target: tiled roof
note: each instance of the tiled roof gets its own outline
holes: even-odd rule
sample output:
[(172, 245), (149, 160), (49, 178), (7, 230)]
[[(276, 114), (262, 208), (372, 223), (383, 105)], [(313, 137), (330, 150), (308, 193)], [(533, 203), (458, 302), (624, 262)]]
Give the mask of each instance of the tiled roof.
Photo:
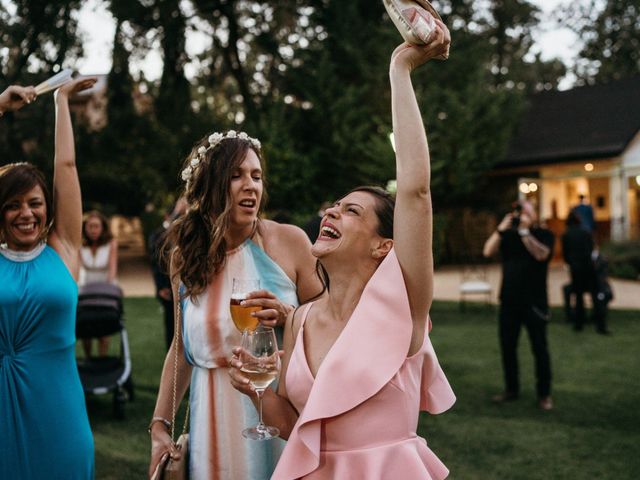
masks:
[(623, 152), (628, 144), (640, 129), (640, 76), (600, 85), (579, 87), (566, 91), (549, 91), (533, 95), (529, 100), (529, 105), (513, 138), (505, 160), (499, 163), (498, 167), (568, 162), (575, 160), (616, 156)]

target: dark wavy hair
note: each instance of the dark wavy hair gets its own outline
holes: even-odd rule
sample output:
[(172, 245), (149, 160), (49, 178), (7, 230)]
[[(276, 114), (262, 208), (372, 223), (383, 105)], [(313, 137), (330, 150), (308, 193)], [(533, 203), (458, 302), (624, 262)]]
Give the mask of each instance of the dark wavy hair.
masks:
[[(363, 192), (368, 193), (373, 196), (375, 203), (374, 212), (378, 220), (378, 225), (376, 230), (377, 234), (384, 238), (393, 239), (394, 212), (395, 206), (395, 197), (384, 189), (378, 186), (359, 186), (354, 188), (341, 197), (341, 199), (352, 193), (357, 192)], [(327, 272), (318, 260), (316, 263), (316, 273), (318, 277), (323, 285), (323, 292), (330, 289), (330, 280)]]
[(41, 240), (45, 239), (53, 225), (55, 215), (53, 203), (51, 195), (43, 174), (38, 168), (31, 164), (24, 162), (8, 164), (0, 167), (0, 239), (4, 241), (4, 215), (7, 208), (7, 204), (11, 199), (17, 195), (23, 195), (39, 185), (44, 194), (46, 209), (46, 221)]
[(113, 237), (107, 217), (97, 210), (92, 210), (84, 214), (82, 225), (82, 240), (83, 246), (88, 246), (93, 245), (92, 240), (87, 236), (85, 228), (87, 223), (90, 218), (94, 217), (100, 220), (102, 227), (102, 231), (95, 243), (96, 246), (101, 246), (110, 242)]
[[(183, 193), (189, 205), (188, 211), (172, 224), (167, 234), (163, 250), (172, 257), (168, 260), (172, 266), (173, 280), (177, 278), (185, 285), (185, 295), (193, 299), (204, 291), (212, 276), (219, 272), (225, 264), (227, 247), (224, 235), (229, 226), (231, 206), (230, 182), (233, 173), (243, 161), (249, 149), (253, 149), (257, 156), (263, 169), (264, 165), (261, 153), (253, 147), (250, 141), (237, 138), (226, 138), (205, 154), (191, 180), (189, 188)], [(197, 142), (183, 164), (183, 169), (190, 164), (190, 159), (196, 157), (198, 148), (209, 146), (208, 135)], [(258, 215), (263, 211), (266, 201), (266, 185), (263, 172), (263, 190)]]

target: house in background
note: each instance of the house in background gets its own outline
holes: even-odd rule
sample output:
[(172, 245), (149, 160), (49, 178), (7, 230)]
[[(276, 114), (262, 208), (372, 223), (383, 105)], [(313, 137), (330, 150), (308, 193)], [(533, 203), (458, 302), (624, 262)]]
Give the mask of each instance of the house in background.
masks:
[(566, 91), (550, 91), (534, 95), (512, 142), (505, 160), (496, 165), (494, 175), (508, 175), (517, 179), (520, 198), (531, 200), (537, 207), (540, 216), (558, 236), (564, 231), (564, 222), (571, 208), (577, 204), (579, 195), (584, 195), (593, 206), (597, 226), (596, 235), (598, 241), (640, 239), (640, 76), (603, 85), (579, 87)]

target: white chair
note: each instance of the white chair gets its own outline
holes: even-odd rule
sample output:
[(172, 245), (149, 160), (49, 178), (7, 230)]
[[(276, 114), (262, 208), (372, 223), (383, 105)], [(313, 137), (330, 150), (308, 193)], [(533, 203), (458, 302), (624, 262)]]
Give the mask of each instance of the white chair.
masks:
[(466, 305), (466, 300), (470, 297), (484, 297), (486, 305), (490, 305), (493, 291), (491, 284), (488, 282), (487, 277), (486, 269), (484, 265), (472, 265), (470, 266), (464, 266), (462, 274), (462, 280), (459, 287), (460, 297), (460, 306), (461, 310), (464, 310)]

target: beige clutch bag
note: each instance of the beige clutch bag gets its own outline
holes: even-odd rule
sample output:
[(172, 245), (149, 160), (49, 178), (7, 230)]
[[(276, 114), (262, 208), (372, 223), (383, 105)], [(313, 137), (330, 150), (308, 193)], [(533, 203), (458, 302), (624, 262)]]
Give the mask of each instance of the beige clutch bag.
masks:
[[(425, 0), (382, 0), (388, 14), (396, 27), (406, 42), (415, 45), (423, 45), (428, 44), (436, 27), (435, 19), (442, 20), (429, 1)], [(443, 60), (448, 59), (448, 52), (436, 58)]]

